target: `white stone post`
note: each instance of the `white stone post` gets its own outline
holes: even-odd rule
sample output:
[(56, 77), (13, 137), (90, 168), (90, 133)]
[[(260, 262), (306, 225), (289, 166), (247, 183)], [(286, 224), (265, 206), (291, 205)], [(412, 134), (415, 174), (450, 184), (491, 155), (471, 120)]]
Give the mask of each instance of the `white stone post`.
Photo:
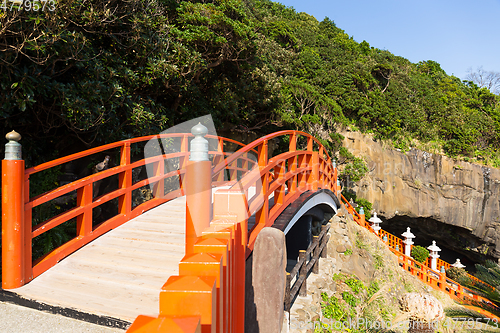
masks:
[(437, 246), (436, 247), (436, 243), (433, 239), (432, 245), (426, 248), (430, 251), (431, 263), (431, 269), (436, 270), (437, 270), (437, 259), (441, 256), (437, 253), (442, 250)]
[(380, 228), (379, 224), (383, 222), (382, 221), (379, 217), (378, 219), (376, 212), (374, 212), (374, 215), (367, 221), (371, 222), (371, 226), (372, 228), (378, 236)]
[(406, 238), (402, 241), (405, 245), (404, 254), (409, 257), (411, 256), (411, 246), (415, 243), (411, 240), (416, 237), (415, 236), (415, 235), (410, 232), (410, 227), (407, 227), (407, 231), (402, 234), (403, 238), (404, 237)]
[(461, 263), (460, 260), (461, 259), (456, 259), (456, 262), (453, 264), (452, 265), (453, 267), (460, 268), (465, 268), (466, 266)]

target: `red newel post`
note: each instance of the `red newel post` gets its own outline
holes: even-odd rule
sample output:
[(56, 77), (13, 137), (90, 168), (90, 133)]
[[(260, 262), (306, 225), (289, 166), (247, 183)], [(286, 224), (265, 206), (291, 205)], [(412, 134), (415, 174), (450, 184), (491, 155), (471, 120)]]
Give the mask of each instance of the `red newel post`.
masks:
[(21, 135), (14, 131), (6, 135), (8, 142), (5, 148), (5, 158), (2, 162), (2, 289), (11, 289), (20, 287), (25, 284), (24, 271), (24, 253), (23, 248), (24, 244), (23, 235), (24, 231), (23, 227), (24, 217), (24, 179), (25, 163), (21, 156), (21, 144), (17, 143), (21, 139)]
[(206, 127), (200, 123), (193, 127), (191, 131), (195, 137), (191, 142), (190, 157), (187, 164), (185, 177), (186, 191), (186, 254), (190, 254), (194, 253), (194, 244), (201, 235), (203, 230), (209, 227), (211, 219), (211, 203), (212, 187), (211, 183), (212, 177), (211, 163), (208, 153), (208, 142), (204, 137), (208, 132)]

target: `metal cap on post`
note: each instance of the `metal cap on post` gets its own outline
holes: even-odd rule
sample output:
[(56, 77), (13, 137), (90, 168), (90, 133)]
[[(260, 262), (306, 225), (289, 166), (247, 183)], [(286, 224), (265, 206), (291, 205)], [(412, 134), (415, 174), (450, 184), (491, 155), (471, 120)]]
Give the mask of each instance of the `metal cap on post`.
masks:
[(195, 136), (190, 145), (190, 157), (187, 164), (185, 176), (186, 190), (186, 254), (193, 253), (195, 243), (202, 234), (203, 230), (209, 227), (212, 216), (212, 185), (211, 162), (208, 155), (209, 150), (208, 141), (204, 138), (208, 131), (200, 122), (191, 129), (191, 133)]
[[(21, 144), (17, 142), (22, 138), (19, 133), (12, 131), (6, 135), (6, 139), (10, 141), (5, 145), (5, 158), (2, 162), (2, 289), (11, 289), (20, 287), (26, 283), (26, 271), (31, 270), (31, 253), (25, 253), (23, 237), (25, 232), (31, 233), (31, 229), (23, 228), (24, 222), (24, 174), (25, 164), (22, 158)], [(29, 255), (29, 263), (24, 260), (26, 255)], [(30, 266), (25, 268), (25, 264)]]
[(21, 138), (20, 134), (13, 130), (6, 135), (6, 139), (10, 141), (5, 145), (5, 160), (21, 160), (22, 158), (22, 147), (20, 143), (18, 142)]
[(190, 144), (190, 154), (189, 161), (209, 161), (208, 148), (208, 141), (204, 137), (208, 134), (208, 130), (205, 126), (200, 123), (196, 124), (191, 130), (191, 132), (195, 137)]

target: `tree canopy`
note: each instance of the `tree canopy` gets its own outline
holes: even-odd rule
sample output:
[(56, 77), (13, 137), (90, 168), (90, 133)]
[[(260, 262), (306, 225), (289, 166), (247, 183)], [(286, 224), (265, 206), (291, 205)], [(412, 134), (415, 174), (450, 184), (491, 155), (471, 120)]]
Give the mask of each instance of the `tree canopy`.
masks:
[(0, 115), (3, 120), (3, 134), (14, 129), (23, 135), (23, 147), (29, 166), (65, 153), (130, 137), (157, 133), (175, 124), (211, 112), (218, 128), (229, 128), (266, 133), (281, 128), (295, 128), (311, 132), (332, 148), (338, 147), (333, 135), (340, 126), (349, 126), (373, 133), (378, 138), (391, 140), (397, 148), (406, 149), (417, 142), (437, 146), (449, 155), (488, 159), (496, 166), (500, 166), (498, 156), (500, 125), (500, 98), (485, 87), (446, 74), (436, 62), (430, 60), (413, 63), (388, 51), (371, 47), (367, 41), (357, 42), (328, 18), (320, 22), (310, 15), (268, 0), (217, 0), (195, 1), (159, 0), (60, 0), (51, 10), (1, 9), (0, 14)]

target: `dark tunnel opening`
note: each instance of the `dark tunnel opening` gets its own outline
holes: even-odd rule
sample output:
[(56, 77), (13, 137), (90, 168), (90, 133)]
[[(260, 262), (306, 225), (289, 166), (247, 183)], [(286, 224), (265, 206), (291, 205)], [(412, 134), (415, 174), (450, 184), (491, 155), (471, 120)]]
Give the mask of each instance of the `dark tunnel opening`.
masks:
[(416, 218), (405, 216), (396, 216), (389, 219), (379, 216), (382, 219), (381, 228), (398, 237), (404, 239), (402, 235), (410, 226), (412, 233), (416, 236), (413, 240), (414, 244), (422, 246), (426, 248), (431, 245), (434, 239), (437, 245), (441, 250), (439, 254), (441, 260), (445, 261), (451, 264), (455, 263), (457, 257), (466, 266), (465, 269), (470, 273), (476, 272), (475, 264), (480, 263), (484, 263), (488, 258), (496, 261), (493, 257), (486, 254), (488, 247), (481, 239), (475, 236), (467, 229), (443, 223), (434, 219), (420, 217)]

